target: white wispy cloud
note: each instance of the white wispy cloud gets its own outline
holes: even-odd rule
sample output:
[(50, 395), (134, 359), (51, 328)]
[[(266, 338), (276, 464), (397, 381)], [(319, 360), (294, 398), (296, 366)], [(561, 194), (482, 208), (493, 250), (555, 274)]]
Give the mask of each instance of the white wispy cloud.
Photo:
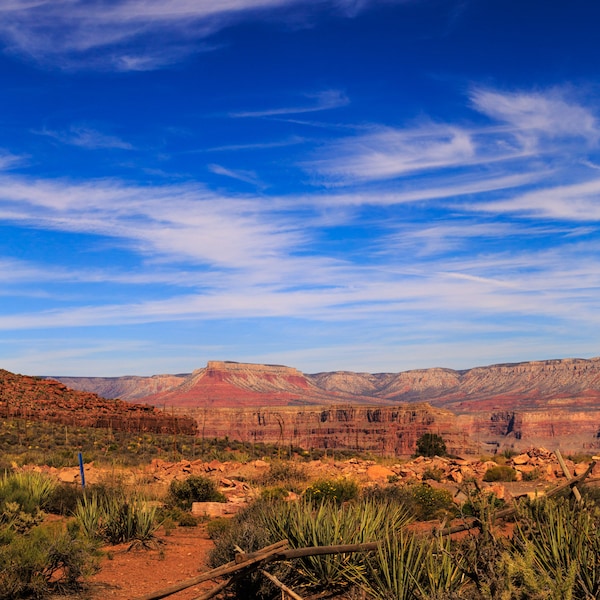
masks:
[(600, 139), (600, 125), (592, 109), (575, 101), (570, 101), (557, 90), (533, 93), (519, 92), (504, 92), (476, 87), (470, 94), (471, 107), (491, 120), (488, 125), (477, 125), (425, 122), (404, 127), (384, 127), (375, 125), (368, 131), (345, 136), (324, 145), (314, 159), (305, 163), (304, 167), (321, 177), (321, 181), (329, 185), (353, 185), (360, 183), (405, 178), (409, 176), (435, 174), (439, 176), (445, 170), (461, 170), (473, 178), (480, 178), (484, 168), (490, 178), (542, 170), (541, 165), (548, 169), (571, 166), (573, 160), (583, 164), (590, 161), (589, 153), (597, 150)]
[(246, 111), (229, 113), (231, 117), (247, 118), (248, 117), (266, 117), (315, 112), (333, 109), (345, 106), (350, 102), (347, 96), (341, 90), (325, 90), (321, 92), (303, 95), (312, 102), (307, 105), (300, 105), (267, 109), (254, 111)]
[(229, 169), (217, 164), (209, 164), (208, 169), (213, 173), (251, 184), (257, 186), (264, 187), (257, 175), (254, 171), (235, 169)]
[(544, 186), (534, 191), (514, 195), (510, 198), (491, 202), (482, 201), (475, 204), (464, 204), (463, 206), (472, 210), (496, 214), (518, 214), (535, 218), (543, 218), (566, 221), (596, 222), (600, 220), (600, 179), (593, 179), (583, 182), (566, 185)]
[(133, 145), (116, 136), (108, 135), (90, 127), (82, 126), (71, 126), (68, 130), (56, 131), (45, 129), (34, 131), (34, 133), (52, 138), (62, 143), (79, 147), (91, 149), (116, 149), (133, 150)]
[(508, 123), (514, 127), (520, 132), (533, 132), (544, 137), (573, 137), (586, 139), (593, 143), (598, 141), (600, 134), (600, 125), (594, 114), (587, 108), (577, 103), (564, 98), (564, 94), (557, 90), (542, 93), (516, 92), (502, 92), (490, 89), (476, 88), (471, 92), (471, 102), (476, 109), (494, 119)]
[[(41, 63), (54, 64), (69, 68), (107, 68), (125, 71), (151, 70), (175, 63), (190, 54), (212, 48), (205, 40), (216, 32), (242, 19), (255, 18), (272, 20), (283, 17), (282, 11), (291, 9), (308, 13), (319, 10), (319, 6), (297, 0), (167, 0), (115, 0), (109, 3), (98, 0), (12, 0), (0, 4), (0, 36), (4, 41), (5, 48), (12, 53), (26, 55)], [(329, 0), (342, 16), (350, 17), (379, 0), (349, 1)]]

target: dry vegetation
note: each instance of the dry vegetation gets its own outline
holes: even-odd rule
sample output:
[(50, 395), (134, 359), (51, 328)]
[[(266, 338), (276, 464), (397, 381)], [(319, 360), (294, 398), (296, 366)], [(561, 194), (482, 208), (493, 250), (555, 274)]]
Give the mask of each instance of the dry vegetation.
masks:
[[(595, 488), (582, 488), (584, 503), (576, 503), (567, 493), (557, 498), (517, 501), (509, 535), (494, 524), (494, 512), (503, 507), (511, 485), (548, 486), (559, 474), (551, 454), (538, 451), (519, 456), (503, 455), (491, 460), (470, 461), (438, 456), (376, 462), (373, 457), (319, 456), (299, 449), (239, 444), (228, 440), (201, 441), (192, 437), (124, 433), (15, 420), (1, 421), (0, 445), (7, 470), (0, 481), (0, 599), (48, 598), (57, 593), (92, 599), (88, 578), (106, 558), (106, 547), (121, 543), (138, 550), (141, 564), (145, 552), (163, 552), (164, 536), (178, 528), (201, 526), (207, 530), (215, 545), (205, 569), (233, 560), (237, 548), (249, 553), (284, 539), (290, 548), (380, 542), (375, 551), (315, 556), (270, 563), (267, 572), (305, 598), (474, 600), (549, 599), (586, 599), (600, 598), (600, 515)], [(268, 599), (281, 598), (282, 591), (261, 573), (253, 572), (237, 578), (221, 597)], [(65, 483), (76, 465), (78, 451), (84, 454), (91, 479), (84, 492), (78, 482)], [(478, 525), (458, 539), (438, 533), (447, 525), (458, 522)], [(202, 513), (236, 512), (228, 517), (201, 517)], [(582, 466), (566, 461), (575, 474)], [(497, 484), (518, 477), (520, 484)]]

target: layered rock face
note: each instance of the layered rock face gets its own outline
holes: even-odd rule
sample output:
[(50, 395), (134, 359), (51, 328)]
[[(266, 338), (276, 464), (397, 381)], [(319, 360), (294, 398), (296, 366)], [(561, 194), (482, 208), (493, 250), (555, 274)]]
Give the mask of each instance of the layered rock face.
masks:
[[(398, 373), (375, 373), (330, 372), (307, 375), (291, 367), (215, 361), (189, 375), (157, 376), (150, 378), (113, 378), (111, 384), (114, 395), (121, 389), (123, 398), (137, 398), (159, 407), (179, 407), (196, 413), (206, 435), (244, 435), (250, 440), (291, 443), (303, 446), (326, 447), (330, 445), (356, 447), (359, 439), (362, 450), (383, 448), (392, 452), (405, 451), (418, 436), (398, 427), (407, 423), (401, 417), (392, 417), (394, 409), (400, 412), (407, 410), (405, 403), (429, 403), (430, 418), (434, 407), (449, 409), (439, 430), (459, 449), (492, 452), (506, 447), (525, 448), (536, 444), (572, 451), (593, 450), (600, 448), (600, 358), (551, 360), (480, 367), (462, 371), (441, 368), (414, 370)], [(354, 406), (352, 420), (332, 417), (319, 421), (324, 410), (339, 415), (333, 405)], [(107, 380), (62, 378), (72, 384), (94, 391)], [(415, 431), (425, 431), (416, 419), (411, 425)], [(430, 425), (434, 431), (441, 418), (438, 414)], [(295, 413), (279, 407), (299, 407)], [(140, 395), (151, 388), (153, 393)], [(286, 436), (281, 437), (283, 424)]]
[(459, 427), (455, 415), (449, 411), (431, 407), (425, 403), (392, 407), (368, 407), (353, 405), (332, 405), (325, 407), (276, 407), (225, 409), (196, 409), (193, 413), (197, 420), (199, 435), (204, 438), (225, 437), (251, 443), (266, 442), (303, 448), (344, 449), (367, 451), (387, 456), (411, 454), (415, 450), (417, 438), (426, 433), (435, 433), (443, 437), (450, 452), (475, 453), (477, 448)]
[(600, 400), (600, 358), (587, 359), (563, 359), (487, 366), (461, 371), (437, 368), (375, 374), (338, 371), (308, 375), (290, 367), (275, 365), (261, 365), (210, 360), (206, 367), (190, 374), (143, 377), (93, 378), (60, 377), (56, 378), (73, 388), (128, 400), (143, 399), (157, 405), (185, 406), (210, 402), (215, 405), (236, 406), (260, 403), (269, 404), (321, 404), (333, 402), (392, 404), (399, 402), (425, 402), (459, 412), (471, 413), (478, 410), (529, 409), (544, 408), (550, 400), (556, 408), (575, 407), (593, 409)]
[(0, 417), (11, 418), (23, 418), (61, 423), (67, 425), (95, 427), (110, 427), (114, 429), (134, 432), (177, 433), (195, 434), (196, 428), (194, 420), (187, 416), (176, 416), (165, 414), (148, 405), (130, 403), (118, 400), (102, 398), (93, 393), (71, 390), (62, 383), (54, 380), (36, 378), (14, 374), (0, 369)]

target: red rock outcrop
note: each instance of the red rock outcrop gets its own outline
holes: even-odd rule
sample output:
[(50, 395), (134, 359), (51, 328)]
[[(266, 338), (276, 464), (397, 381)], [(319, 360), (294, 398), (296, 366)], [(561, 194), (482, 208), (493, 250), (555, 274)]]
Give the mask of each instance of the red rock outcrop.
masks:
[(417, 439), (425, 433), (435, 433), (443, 437), (450, 452), (461, 453), (475, 453), (477, 448), (459, 427), (454, 413), (422, 403), (382, 407), (341, 404), (318, 407), (298, 407), (224, 408), (216, 410), (212, 408), (196, 409), (193, 413), (198, 423), (198, 435), (204, 438), (225, 437), (251, 443), (264, 442), (303, 448), (342, 449), (369, 451), (382, 455), (406, 455), (414, 452)]
[(134, 432), (179, 433), (193, 434), (196, 430), (195, 422), (190, 417), (168, 415), (151, 406), (142, 404), (133, 404), (119, 400), (102, 398), (93, 393), (71, 390), (61, 382), (49, 379), (43, 379), (14, 374), (0, 369), (0, 417), (9, 418), (23, 418), (62, 423), (68, 425), (95, 427), (110, 427), (114, 429)]

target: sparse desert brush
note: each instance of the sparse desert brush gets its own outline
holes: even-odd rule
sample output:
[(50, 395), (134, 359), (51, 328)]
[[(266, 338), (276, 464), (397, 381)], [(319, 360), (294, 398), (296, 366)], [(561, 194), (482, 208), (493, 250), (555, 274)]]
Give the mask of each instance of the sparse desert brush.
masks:
[(321, 479), (314, 482), (305, 489), (304, 496), (309, 500), (318, 502), (327, 501), (333, 501), (340, 504), (356, 498), (359, 493), (359, 486), (355, 480), (344, 478), (337, 478), (335, 479)]
[(217, 488), (215, 482), (205, 476), (197, 475), (190, 475), (185, 479), (180, 481), (176, 480), (172, 481), (169, 487), (168, 502), (173, 505), (185, 510), (191, 510), (193, 502), (225, 502), (226, 498)]
[(259, 479), (258, 483), (267, 486), (273, 486), (286, 487), (290, 490), (297, 491), (299, 485), (307, 481), (309, 477), (309, 475), (305, 465), (292, 461), (284, 461), (278, 460), (272, 462), (268, 471)]
[(483, 481), (488, 482), (511, 482), (516, 481), (517, 477), (517, 473), (515, 469), (509, 466), (505, 465), (499, 465), (494, 467), (488, 468), (483, 477)]
[(158, 527), (157, 508), (148, 504), (144, 498), (118, 493), (101, 495), (92, 492), (84, 496), (82, 500), (78, 502), (74, 515), (76, 520), (84, 535), (89, 539), (115, 544), (126, 542), (135, 542), (145, 546), (150, 544), (156, 539), (154, 535)]
[(52, 593), (72, 592), (80, 588), (83, 577), (97, 570), (97, 559), (93, 545), (78, 536), (75, 530), (59, 523), (44, 525), (37, 525), (24, 534), (5, 529), (0, 534), (0, 600), (14, 600), (18, 598), (46, 598)]
[(416, 520), (423, 521), (435, 519), (445, 519), (455, 517), (459, 509), (454, 502), (452, 495), (448, 490), (434, 488), (425, 483), (411, 483), (403, 485), (391, 485), (377, 486), (363, 490), (362, 495), (367, 498), (373, 498), (381, 501), (385, 500), (404, 507)]

